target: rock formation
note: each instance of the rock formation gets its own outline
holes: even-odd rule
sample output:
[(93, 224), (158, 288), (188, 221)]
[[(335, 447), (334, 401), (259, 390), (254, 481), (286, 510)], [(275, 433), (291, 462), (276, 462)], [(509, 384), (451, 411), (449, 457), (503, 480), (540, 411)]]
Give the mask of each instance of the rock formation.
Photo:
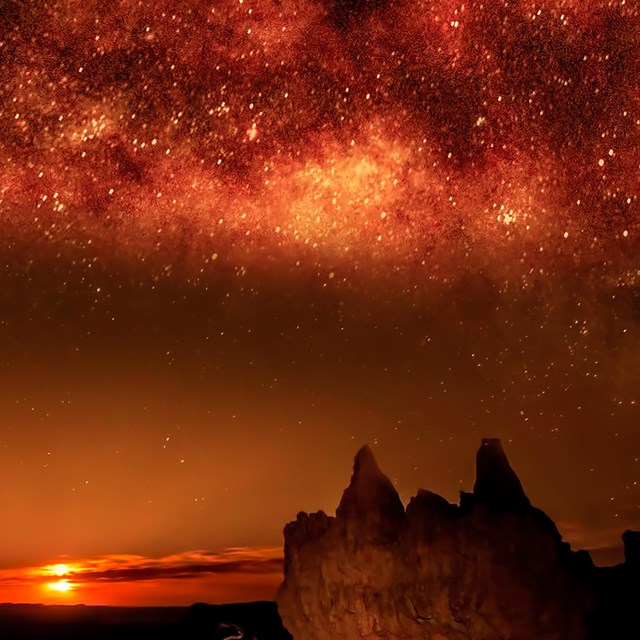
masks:
[(499, 440), (495, 439), (484, 439), (476, 455), (476, 480), (473, 492), (476, 501), (490, 509), (497, 511), (515, 512), (528, 510), (531, 505), (524, 491), (519, 479), (511, 467)]
[(350, 484), (344, 492), (335, 515), (354, 538), (365, 536), (367, 540), (392, 541), (396, 536), (399, 526), (405, 519), (404, 507), (392, 483), (380, 470), (371, 451), (368, 446), (364, 446), (356, 454), (353, 473)]
[(598, 606), (591, 622), (589, 639), (606, 640), (638, 640), (640, 636), (640, 613), (638, 609), (640, 602), (640, 532), (627, 530), (622, 534), (625, 562), (612, 567), (595, 567), (587, 577)]
[(464, 493), (458, 506), (431, 492), (420, 490), (405, 509), (391, 482), (378, 467), (368, 446), (356, 454), (353, 475), (333, 518), (321, 512), (309, 515), (302, 513), (285, 527), (285, 578), (277, 598), (281, 618), (296, 640), (360, 640), (364, 637), (447, 640), (585, 640), (595, 603), (587, 578), (593, 568), (588, 555), (573, 554), (545, 513), (532, 507), (498, 440), (484, 440), (477, 455), (477, 474), (473, 493)]

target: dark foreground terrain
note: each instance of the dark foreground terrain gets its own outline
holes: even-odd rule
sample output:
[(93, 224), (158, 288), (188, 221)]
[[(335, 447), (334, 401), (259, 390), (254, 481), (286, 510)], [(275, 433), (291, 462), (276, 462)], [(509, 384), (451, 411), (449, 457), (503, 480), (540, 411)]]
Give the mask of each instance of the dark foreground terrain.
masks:
[(208, 605), (199, 603), (188, 607), (131, 607), (55, 606), (0, 604), (0, 639), (5, 640), (93, 640), (112, 639), (123, 640), (174, 639), (178, 640), (199, 639), (223, 640), (227, 638), (242, 640), (291, 640), (291, 636), (282, 625), (275, 602), (255, 602), (227, 605)]

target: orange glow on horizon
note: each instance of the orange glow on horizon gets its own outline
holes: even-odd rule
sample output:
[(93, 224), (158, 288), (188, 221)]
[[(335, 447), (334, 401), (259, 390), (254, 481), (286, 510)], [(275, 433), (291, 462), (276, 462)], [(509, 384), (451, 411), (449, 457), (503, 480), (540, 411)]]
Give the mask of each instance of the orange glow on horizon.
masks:
[(55, 591), (59, 593), (67, 593), (73, 590), (76, 585), (72, 584), (67, 579), (63, 579), (58, 581), (48, 583), (47, 586), (49, 589)]
[(58, 563), (54, 564), (46, 565), (39, 569), (35, 569), (32, 574), (47, 577), (54, 577), (59, 578), (68, 577), (83, 571), (86, 571), (87, 567), (77, 563), (72, 564), (68, 563)]
[(214, 552), (196, 550), (158, 557), (125, 554), (93, 557), (75, 561), (54, 563), (35, 567), (0, 569), (0, 602), (54, 604), (74, 604), (124, 606), (186, 606), (198, 601), (218, 603), (273, 599), (282, 578), (282, 560), (280, 547), (243, 547)]
[(65, 575), (69, 573), (70, 569), (69, 565), (65, 564), (55, 564), (50, 569), (53, 574), (60, 577)]

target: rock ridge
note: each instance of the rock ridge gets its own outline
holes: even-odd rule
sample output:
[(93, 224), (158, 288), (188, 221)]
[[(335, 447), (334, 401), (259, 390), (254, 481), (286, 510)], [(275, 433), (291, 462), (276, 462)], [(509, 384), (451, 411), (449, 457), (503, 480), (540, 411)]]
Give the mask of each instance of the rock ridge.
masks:
[[(436, 493), (420, 489), (405, 508), (391, 480), (381, 471), (369, 446), (364, 446), (356, 453), (352, 476), (333, 517), (321, 512), (300, 515), (285, 527), (285, 578), (276, 599), (284, 623), (296, 640), (360, 640), (364, 637), (447, 640), (610, 640), (596, 630), (606, 627), (607, 607), (595, 585), (603, 583), (587, 552), (573, 552), (546, 513), (532, 506), (498, 439), (483, 439), (476, 457), (476, 479), (472, 493), (461, 493), (460, 504), (452, 504)], [(640, 534), (626, 532), (625, 543), (629, 548), (626, 571), (639, 562)]]

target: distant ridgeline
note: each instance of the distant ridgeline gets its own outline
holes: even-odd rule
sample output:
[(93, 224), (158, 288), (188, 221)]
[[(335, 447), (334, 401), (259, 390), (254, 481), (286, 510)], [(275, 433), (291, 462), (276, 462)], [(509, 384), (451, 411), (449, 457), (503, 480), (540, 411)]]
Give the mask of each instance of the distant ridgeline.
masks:
[(321, 512), (300, 515), (285, 527), (285, 577), (277, 598), (280, 616), (295, 640), (360, 640), (365, 637), (440, 640), (640, 640), (640, 532), (624, 532), (625, 564), (599, 569), (585, 551), (573, 552), (547, 514), (532, 506), (497, 439), (484, 439), (476, 455), (476, 482), (472, 493), (462, 493), (459, 506), (434, 493), (420, 489), (405, 509), (391, 481), (380, 471), (370, 449), (365, 446), (356, 454), (353, 475), (333, 518)]

